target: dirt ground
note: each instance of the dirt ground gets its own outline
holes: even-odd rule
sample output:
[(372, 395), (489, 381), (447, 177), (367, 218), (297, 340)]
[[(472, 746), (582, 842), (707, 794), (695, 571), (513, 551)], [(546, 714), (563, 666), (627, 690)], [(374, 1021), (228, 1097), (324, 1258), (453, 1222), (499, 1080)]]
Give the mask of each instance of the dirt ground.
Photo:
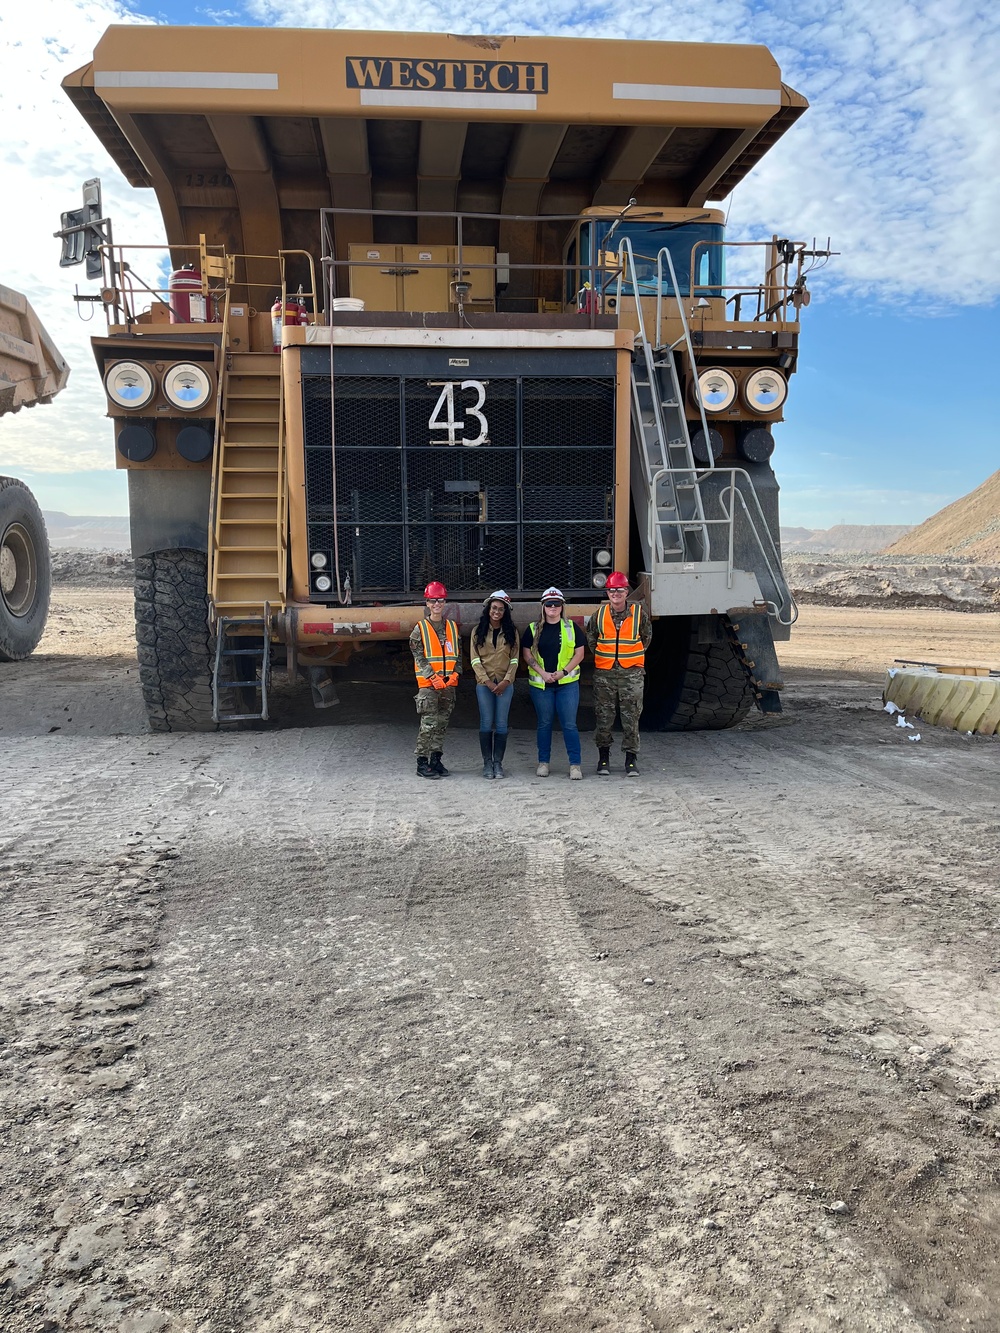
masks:
[(412, 691), (404, 686), (345, 686), (340, 708), (321, 714), (281, 698), (285, 727), (236, 734), (150, 736), (139, 703), (128, 590), (61, 588), (39, 654), (0, 672), (0, 1327), (7, 1333), (97, 1330), (119, 1333), (615, 1333), (995, 1331), (1000, 1324), (1000, 1068), (997, 836), (1000, 741), (923, 727), (916, 744), (880, 708), (881, 673), (896, 657), (1000, 665), (1000, 615), (807, 607), (784, 657), (786, 713), (725, 732), (645, 737), (639, 780), (591, 777), (582, 784), (536, 777), (527, 703), (517, 700), (506, 782), (482, 781), (471, 699), (461, 703), (445, 755), (454, 776), (432, 785), (414, 777)]

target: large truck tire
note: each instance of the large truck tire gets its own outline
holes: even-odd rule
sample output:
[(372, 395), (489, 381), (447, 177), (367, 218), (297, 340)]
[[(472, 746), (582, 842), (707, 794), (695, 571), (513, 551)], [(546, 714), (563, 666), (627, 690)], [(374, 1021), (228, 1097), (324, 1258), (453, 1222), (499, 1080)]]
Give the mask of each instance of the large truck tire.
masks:
[(207, 559), (205, 553), (192, 550), (168, 550), (135, 559), (135, 613), (141, 686), (151, 730), (158, 732), (194, 732), (218, 730), (213, 718), (212, 677), (215, 653), (215, 637), (208, 624)]
[(48, 612), (51, 586), (51, 571), (48, 538), (40, 509), (29, 489), (20, 481), (3, 475), (0, 479), (0, 661), (17, 661), (26, 658), (36, 647), (44, 631)]
[(722, 729), (734, 726), (746, 716), (755, 701), (752, 687), (732, 645), (726, 637), (704, 641), (703, 629), (697, 617), (668, 617), (654, 621), (653, 638), (646, 656), (646, 674), (642, 728), (651, 731), (668, 731)]

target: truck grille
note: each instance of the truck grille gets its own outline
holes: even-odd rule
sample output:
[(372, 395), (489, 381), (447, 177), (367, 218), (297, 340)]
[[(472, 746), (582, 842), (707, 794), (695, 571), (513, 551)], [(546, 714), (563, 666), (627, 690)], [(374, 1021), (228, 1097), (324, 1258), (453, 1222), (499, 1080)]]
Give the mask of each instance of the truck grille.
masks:
[[(334, 379), (336, 444), (336, 518), (342, 578), (349, 574), (354, 599), (418, 598), (429, 579), (443, 580), (452, 595), (483, 594), (497, 587), (533, 595), (554, 582), (570, 593), (592, 592), (594, 548), (612, 546), (615, 460), (615, 378), (505, 376), (486, 380), (481, 419), (466, 409), (476, 406), (479, 392), (454, 385), (455, 444), (449, 444), (447, 427), (430, 425), (446, 381), (413, 376), (339, 375)], [(333, 473), (331, 453), (331, 382), (328, 374), (303, 376), (305, 471), (309, 551), (333, 559)], [(485, 439), (473, 447), (460, 441), (484, 433)], [(437, 412), (439, 422), (447, 418), (446, 405)]]

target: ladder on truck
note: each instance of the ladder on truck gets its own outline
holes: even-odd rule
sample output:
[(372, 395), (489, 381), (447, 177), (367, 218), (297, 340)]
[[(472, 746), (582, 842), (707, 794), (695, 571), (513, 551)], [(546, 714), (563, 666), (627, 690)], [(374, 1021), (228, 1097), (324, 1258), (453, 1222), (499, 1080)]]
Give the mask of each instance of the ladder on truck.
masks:
[[(722, 469), (728, 480), (717, 499), (721, 517), (707, 517), (700, 483), (717, 471), (704, 407), (698, 404), (708, 458), (702, 466), (695, 461), (674, 351), (683, 342), (692, 372), (697, 373), (689, 327), (670, 251), (664, 247), (657, 256), (656, 273), (657, 294), (656, 343), (651, 343), (647, 335), (630, 238), (620, 241), (616, 307), (621, 311), (624, 279), (629, 274), (639, 330), (635, 340), (639, 363), (633, 362), (631, 381), (633, 455), (639, 456), (630, 472), (637, 512), (650, 515), (647, 533), (641, 535), (651, 548), (647, 553), (651, 564), (676, 562), (711, 563), (710, 527), (720, 526), (720, 545), (728, 545), (730, 578), (732, 573), (733, 526), (739, 510), (761, 555), (774, 599), (768, 598), (768, 612), (785, 625), (795, 620), (795, 603), (781, 569), (780, 558), (749, 477), (742, 468)], [(682, 336), (672, 346), (659, 343), (664, 263), (669, 273), (682, 329)], [(745, 478), (750, 504), (738, 483), (739, 478)]]
[(639, 490), (637, 510), (653, 515), (651, 560), (656, 563), (683, 561), (703, 562), (710, 559), (710, 540), (680, 386), (672, 348), (651, 343), (647, 335), (630, 239), (624, 237), (619, 246), (618, 309), (622, 308), (623, 275), (630, 273), (639, 328), (631, 376), (631, 403), (633, 451), (639, 466), (631, 469), (633, 488)]
[(226, 352), (220, 380), (220, 416), (214, 476), (210, 550), (209, 590), (215, 610), (223, 616), (261, 616), (264, 605), (283, 606), (285, 598), (286, 560), (285, 503), (280, 355), (272, 353)]
[(660, 347), (653, 349), (641, 334), (641, 362), (632, 365), (631, 384), (633, 442), (641, 463), (637, 474), (644, 484), (644, 500), (654, 513), (654, 559), (660, 563), (674, 560), (705, 561), (710, 558), (709, 537), (685, 413), (672, 350)]
[(279, 354), (226, 352), (220, 375), (218, 441), (212, 485), (209, 591), (216, 616), (216, 646), (213, 679), (213, 720), (220, 723), (269, 719), (271, 605), (284, 605), (286, 581), (286, 549), (281, 370)]
[[(262, 616), (220, 617), (216, 625), (216, 650), (213, 677), (213, 719), (216, 723), (269, 719), (270, 657), (270, 608), (265, 604)], [(223, 692), (233, 692), (236, 707), (223, 707)], [(252, 690), (253, 706), (243, 706)]]

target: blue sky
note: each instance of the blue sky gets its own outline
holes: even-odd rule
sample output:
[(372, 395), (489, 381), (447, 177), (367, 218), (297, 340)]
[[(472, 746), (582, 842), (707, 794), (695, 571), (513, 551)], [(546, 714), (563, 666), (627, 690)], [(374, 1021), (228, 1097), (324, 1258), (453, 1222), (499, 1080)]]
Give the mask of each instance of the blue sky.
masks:
[(1000, 466), (1000, 437), (991, 401), (1000, 356), (998, 235), (1000, 132), (1000, 6), (919, 0), (692, 0), (614, 0), (584, 7), (569, 0), (486, 0), (470, 12), (445, 0), (399, 0), (391, 9), (372, 0), (250, 0), (207, 7), (185, 0), (126, 8), (117, 0), (37, 0), (0, 20), (5, 76), (0, 93), (4, 195), (21, 203), (0, 220), (5, 265), (0, 280), (27, 294), (74, 368), (70, 386), (52, 406), (6, 419), (0, 437), (0, 469), (24, 477), (45, 508), (80, 514), (127, 513), (124, 475), (114, 471), (111, 434), (86, 338), (69, 298), (82, 270), (58, 270), (58, 243), (50, 239), (60, 211), (77, 205), (81, 180), (99, 173), (119, 240), (150, 242), (162, 239), (152, 194), (127, 187), (58, 87), (61, 76), (86, 61), (105, 26), (120, 21), (531, 33), (584, 36), (763, 42), (775, 53), (786, 81), (808, 97), (811, 108), (729, 201), (732, 238), (831, 236), (840, 256), (812, 280), (813, 302), (803, 314), (802, 353), (775, 451), (784, 525), (823, 527), (836, 523), (916, 523), (974, 487)]

